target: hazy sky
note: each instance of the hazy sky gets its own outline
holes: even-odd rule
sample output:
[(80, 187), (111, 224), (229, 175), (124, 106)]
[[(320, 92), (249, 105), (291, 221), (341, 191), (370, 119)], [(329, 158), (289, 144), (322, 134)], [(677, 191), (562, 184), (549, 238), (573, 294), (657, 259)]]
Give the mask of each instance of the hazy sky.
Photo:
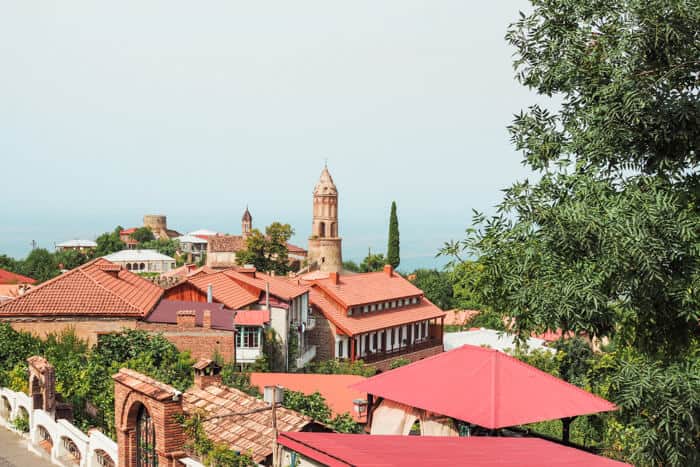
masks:
[(360, 259), (368, 250), (385, 251), (389, 204), (395, 199), (398, 205), (403, 265), (426, 264), (445, 240), (461, 237), (474, 208), (489, 211), (501, 198), (501, 189), (527, 175), (505, 129), (513, 115), (536, 98), (513, 80), (512, 51), (503, 39), (507, 26), (528, 3), (524, 0), (486, 2), (428, 0), (278, 1), (68, 1), (0, 0), (0, 253), (25, 256), (32, 240), (52, 250), (54, 242), (75, 238), (92, 238), (116, 225), (137, 226), (146, 212), (167, 214), (169, 226), (182, 232), (203, 228), (239, 233), (241, 214), (247, 203), (259, 228), (277, 219), (295, 226), (295, 243), (305, 246), (311, 224), (311, 192), (326, 159), (340, 192), (340, 228), (346, 259)]

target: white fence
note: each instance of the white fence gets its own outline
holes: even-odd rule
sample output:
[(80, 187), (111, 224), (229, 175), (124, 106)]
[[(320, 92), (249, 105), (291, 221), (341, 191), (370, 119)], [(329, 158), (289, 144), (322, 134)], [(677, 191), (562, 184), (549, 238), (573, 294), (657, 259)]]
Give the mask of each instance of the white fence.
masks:
[[(32, 400), (24, 393), (12, 391), (6, 388), (0, 388), (0, 425), (21, 434), (28, 440), (28, 449), (38, 455), (59, 466), (92, 467), (110, 467), (118, 464), (117, 444), (96, 429), (92, 429), (87, 435), (64, 419), (54, 420), (53, 416), (40, 409), (34, 410)], [(22, 433), (13, 427), (13, 421), (24, 417), (28, 418), (29, 433)]]

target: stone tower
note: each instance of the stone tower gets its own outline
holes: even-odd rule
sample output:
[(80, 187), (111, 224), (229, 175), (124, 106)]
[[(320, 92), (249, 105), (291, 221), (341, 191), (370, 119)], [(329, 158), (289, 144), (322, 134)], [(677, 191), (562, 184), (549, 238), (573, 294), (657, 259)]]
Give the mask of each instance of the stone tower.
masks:
[(247, 238), (250, 234), (252, 229), (252, 216), (248, 209), (246, 205), (246, 209), (242, 217), (241, 222), (242, 222), (241, 227), (242, 236)]
[(338, 192), (326, 165), (323, 170), (313, 193), (313, 211), (312, 234), (309, 240), (308, 255), (310, 270), (319, 270), (325, 272), (340, 272), (342, 268), (342, 240), (338, 235)]

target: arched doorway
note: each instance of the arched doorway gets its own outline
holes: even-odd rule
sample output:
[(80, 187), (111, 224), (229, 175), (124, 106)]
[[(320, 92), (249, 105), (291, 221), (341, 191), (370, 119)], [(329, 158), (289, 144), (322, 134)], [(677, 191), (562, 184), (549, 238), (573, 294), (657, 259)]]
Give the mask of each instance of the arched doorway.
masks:
[(6, 420), (9, 420), (10, 416), (12, 410), (11, 405), (7, 397), (3, 395), (0, 399), (0, 417), (1, 417)]
[(137, 467), (155, 467), (159, 464), (156, 452), (156, 448), (155, 427), (152, 419), (148, 411), (144, 405), (140, 405), (137, 413), (136, 424), (136, 455)]

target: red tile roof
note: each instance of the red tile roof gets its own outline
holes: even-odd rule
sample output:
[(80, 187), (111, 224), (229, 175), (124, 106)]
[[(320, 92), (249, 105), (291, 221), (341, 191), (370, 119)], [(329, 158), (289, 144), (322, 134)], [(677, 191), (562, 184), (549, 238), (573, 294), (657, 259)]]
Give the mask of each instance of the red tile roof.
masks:
[(2, 269), (0, 269), (0, 284), (34, 284), (37, 282), (35, 279), (19, 274)]
[(301, 247), (288, 243), (286, 245), (289, 253), (292, 253), (305, 255), (307, 254), (307, 250)]
[[(272, 453), (272, 437), (271, 410), (265, 410), (252, 414), (210, 419), (203, 422), (203, 427), (209, 439), (218, 443), (223, 443), (233, 450), (252, 455), (254, 462), (261, 462)], [(192, 387), (182, 395), (183, 408), (186, 413), (194, 413), (201, 410), (206, 414), (205, 418), (228, 414), (246, 412), (269, 407), (264, 401), (248, 395), (236, 389), (219, 384), (212, 384), (204, 388)], [(311, 419), (292, 410), (280, 406), (277, 410), (277, 422), (279, 431), (300, 431), (314, 422)]]
[(337, 375), (302, 373), (250, 373), (251, 384), (258, 387), (262, 391), (265, 386), (278, 385), (290, 390), (310, 395), (317, 392), (323, 396), (334, 415), (348, 413), (354, 416), (353, 399), (366, 399), (366, 394), (349, 388), (353, 384), (365, 380), (364, 376), (350, 375)]
[(236, 281), (256, 288), (262, 292), (266, 290), (266, 284), (269, 283), (270, 290), (270, 294), (280, 298), (285, 301), (290, 301), (295, 298), (304, 294), (310, 289), (306, 286), (298, 285), (291, 282), (284, 277), (268, 275), (260, 272), (254, 272), (253, 274), (240, 272), (233, 269), (227, 269), (224, 273)]
[(121, 368), (118, 373), (112, 376), (114, 380), (124, 385), (159, 401), (170, 399), (180, 393), (173, 387), (130, 369)]
[(123, 236), (130, 235), (136, 232), (137, 228), (135, 227), (131, 227), (133, 228), (125, 229), (124, 229), (120, 231), (120, 235)]
[(630, 465), (580, 450), (537, 438), (479, 437), (402, 436), (386, 435), (361, 435), (330, 433), (281, 433), (278, 439), (280, 444), (322, 464), (331, 467), (361, 466), (366, 467), (453, 467), (458, 466), (481, 467), (539, 467), (544, 466), (591, 467), (621, 467)]
[(163, 290), (151, 282), (122, 268), (112, 272), (108, 271), (118, 266), (102, 258), (98, 258), (39, 285), (13, 300), (0, 304), (0, 316), (73, 316), (77, 315), (92, 316), (143, 317), (151, 311), (163, 294)]
[[(614, 410), (617, 406), (605, 400), (510, 356), (492, 349), (465, 345), (459, 348), (433, 356), (373, 377), (353, 385), (354, 389), (417, 408), (448, 416), (487, 428), (494, 429), (536, 422)], [(438, 394), (433, 389), (437, 387), (443, 388)]]
[(243, 236), (227, 235), (222, 235), (220, 236), (213, 236), (208, 238), (208, 248), (210, 252), (237, 252), (245, 250), (247, 247), (246, 240)]
[(211, 274), (199, 273), (190, 278), (185, 282), (191, 284), (203, 292), (207, 294), (208, 286), (212, 284), (212, 292), (214, 300), (220, 303), (231, 309), (238, 309), (258, 301), (261, 292), (258, 288), (242, 284), (233, 280), (223, 271)]
[(316, 287), (313, 287), (310, 292), (310, 300), (313, 305), (320, 310), (323, 315), (340, 329), (344, 333), (350, 336), (430, 319), (443, 317), (445, 313), (423, 296), (418, 304), (405, 306), (401, 308), (364, 313), (359, 315), (348, 316), (347, 311), (331, 299), (325, 296), (324, 292)]
[(332, 278), (319, 279), (312, 281), (341, 304), (347, 307), (413, 296), (424, 295), (421, 290), (397, 273), (388, 274), (383, 271), (370, 273), (354, 274), (342, 274), (338, 276), (338, 284), (334, 283)]

